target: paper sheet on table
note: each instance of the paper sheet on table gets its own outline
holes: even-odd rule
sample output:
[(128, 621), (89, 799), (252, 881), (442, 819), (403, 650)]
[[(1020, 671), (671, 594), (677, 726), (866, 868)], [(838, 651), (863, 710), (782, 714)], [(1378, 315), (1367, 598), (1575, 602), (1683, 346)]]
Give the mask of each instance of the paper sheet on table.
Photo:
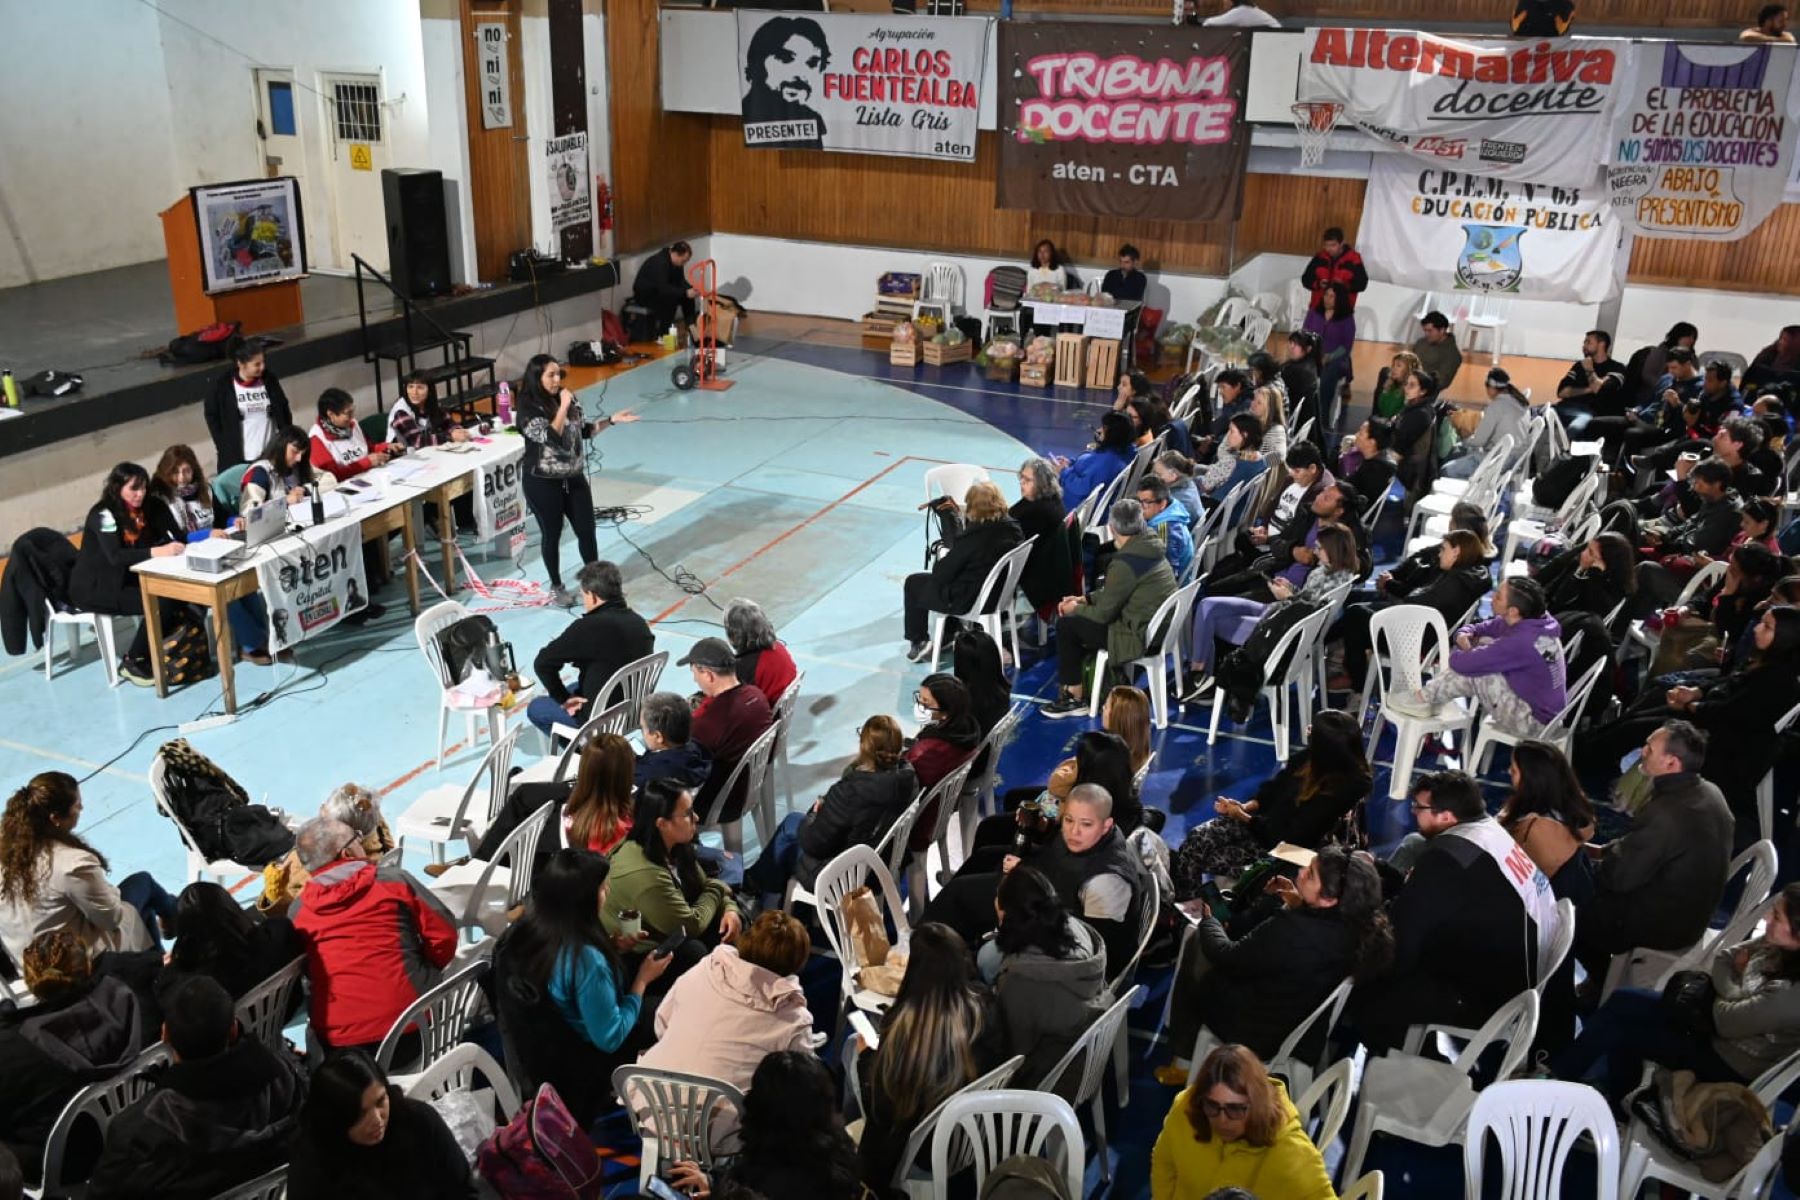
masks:
[(335, 494), (344, 496), (351, 505), (367, 505), (381, 502), (385, 496), (385, 489), (379, 480), (371, 479), (366, 476), (353, 480), (335, 489)]
[(1316, 857), (1316, 851), (1281, 841), (1270, 853), (1272, 858), (1303, 868), (1313, 862)]
[(389, 480), (399, 482), (427, 469), (427, 464), (417, 459), (407, 457), (403, 457), (389, 462), (384, 468), (380, 468)]

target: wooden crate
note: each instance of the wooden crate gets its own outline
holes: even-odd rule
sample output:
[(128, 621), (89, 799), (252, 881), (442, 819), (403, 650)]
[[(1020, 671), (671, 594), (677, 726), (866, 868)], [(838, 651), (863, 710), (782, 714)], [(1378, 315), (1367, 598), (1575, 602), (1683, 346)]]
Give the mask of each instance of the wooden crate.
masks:
[(966, 340), (954, 345), (932, 342), (923, 342), (923, 359), (926, 365), (940, 367), (952, 364), (971, 361), (973, 357), (973, 344)]
[(1011, 358), (989, 359), (985, 367), (984, 374), (987, 379), (1002, 382), (1012, 382), (1017, 378), (1017, 374), (1020, 363), (1018, 359)]
[(1022, 386), (1046, 388), (1050, 385), (1051, 364), (1040, 363), (1020, 363), (1018, 382)]
[(1055, 368), (1054, 379), (1056, 386), (1081, 387), (1083, 382), (1084, 345), (1087, 339), (1081, 334), (1061, 333), (1056, 336)]
[(891, 336), (895, 324), (909, 319), (909, 314), (896, 315), (878, 310), (873, 310), (864, 314), (861, 319), (862, 330), (866, 333)]
[(1087, 388), (1112, 390), (1116, 383), (1118, 372), (1119, 344), (1114, 340), (1096, 338), (1091, 340), (1087, 352)]
[(916, 367), (919, 362), (919, 346), (917, 341), (892, 344), (889, 350), (889, 360), (891, 365), (907, 367)]

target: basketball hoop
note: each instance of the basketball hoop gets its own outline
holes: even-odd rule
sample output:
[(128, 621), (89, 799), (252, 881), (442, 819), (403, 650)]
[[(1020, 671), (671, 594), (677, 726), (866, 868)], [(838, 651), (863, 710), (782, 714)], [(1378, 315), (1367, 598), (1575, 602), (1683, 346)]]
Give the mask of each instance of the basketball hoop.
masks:
[(1335, 102), (1312, 101), (1295, 103), (1289, 108), (1300, 140), (1300, 162), (1302, 167), (1316, 167), (1321, 165), (1331, 133), (1335, 130), (1345, 106)]

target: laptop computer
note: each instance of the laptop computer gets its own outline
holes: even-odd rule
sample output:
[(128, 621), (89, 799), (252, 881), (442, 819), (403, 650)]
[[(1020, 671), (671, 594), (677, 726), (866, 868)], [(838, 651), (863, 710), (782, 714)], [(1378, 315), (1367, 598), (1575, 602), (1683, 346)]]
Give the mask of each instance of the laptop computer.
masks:
[(244, 540), (247, 548), (253, 548), (281, 536), (287, 528), (287, 503), (284, 497), (276, 496), (259, 505), (252, 506), (244, 511)]

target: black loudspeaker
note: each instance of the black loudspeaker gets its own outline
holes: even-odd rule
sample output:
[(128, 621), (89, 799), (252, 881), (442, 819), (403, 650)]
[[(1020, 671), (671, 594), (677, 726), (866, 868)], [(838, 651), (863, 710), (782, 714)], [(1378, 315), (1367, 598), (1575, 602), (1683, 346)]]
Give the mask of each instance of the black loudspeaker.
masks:
[(450, 294), (451, 288), (448, 229), (443, 178), (440, 171), (405, 168), (383, 169), (382, 179), (389, 259), (389, 277), (402, 296), (413, 299)]

